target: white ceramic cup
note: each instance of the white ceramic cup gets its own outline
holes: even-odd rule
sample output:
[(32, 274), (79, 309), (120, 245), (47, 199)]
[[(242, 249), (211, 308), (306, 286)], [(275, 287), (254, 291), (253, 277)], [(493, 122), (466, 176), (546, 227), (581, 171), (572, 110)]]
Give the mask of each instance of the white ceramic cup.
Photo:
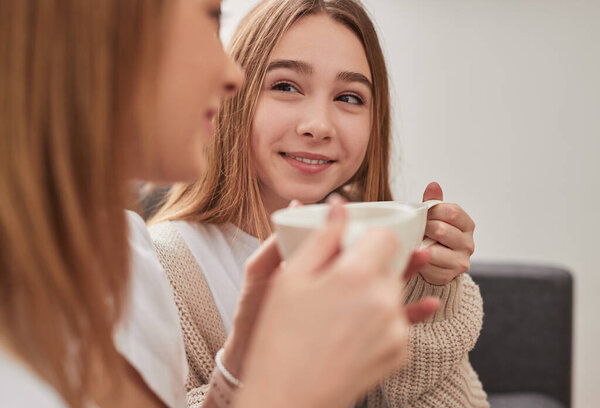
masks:
[[(413, 251), (418, 248), (424, 248), (432, 245), (435, 241), (424, 237), (428, 210), (443, 201), (432, 200), (422, 203), (414, 204), (391, 201), (350, 203), (344, 205), (348, 214), (348, 222), (342, 244), (343, 248), (347, 248), (353, 244), (373, 227), (388, 227), (397, 233), (401, 241), (401, 247), (395, 261), (395, 267), (399, 273), (403, 272)], [(284, 259), (288, 259), (309, 235), (323, 224), (329, 211), (329, 206), (325, 204), (316, 204), (299, 207), (282, 209), (273, 213), (271, 219), (279, 238), (278, 243), (280, 252)]]

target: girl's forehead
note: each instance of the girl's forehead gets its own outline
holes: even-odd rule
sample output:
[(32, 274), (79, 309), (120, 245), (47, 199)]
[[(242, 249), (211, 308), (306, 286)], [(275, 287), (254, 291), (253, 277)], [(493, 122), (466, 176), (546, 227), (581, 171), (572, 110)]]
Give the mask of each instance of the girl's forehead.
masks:
[(309, 65), (316, 71), (351, 71), (360, 73), (371, 79), (369, 66), (366, 54), (362, 43), (358, 37), (351, 29), (323, 14), (319, 14), (303, 17), (291, 26), (282, 36), (271, 54), (270, 61), (281, 60), (299, 61)]

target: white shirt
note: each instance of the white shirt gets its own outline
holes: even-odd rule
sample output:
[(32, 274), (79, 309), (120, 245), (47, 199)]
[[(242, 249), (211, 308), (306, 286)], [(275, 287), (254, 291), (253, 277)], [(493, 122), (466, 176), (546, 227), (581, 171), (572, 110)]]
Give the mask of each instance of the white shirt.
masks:
[(139, 215), (127, 210), (131, 256), (130, 304), (124, 309), (122, 318), (113, 338), (116, 348), (138, 372), (152, 391), (171, 408), (185, 407), (186, 403), (185, 383), (188, 371), (182, 332), (177, 309), (169, 282), (156, 254), (145, 223)]
[[(188, 370), (184, 347), (183, 336), (173, 295), (170, 285), (155, 252), (149, 235), (143, 220), (137, 214), (127, 211), (131, 252), (131, 274), (129, 301), (125, 306), (121, 320), (115, 331), (114, 340), (116, 348), (129, 363), (136, 369), (150, 389), (170, 408), (182, 408), (186, 406), (186, 395), (185, 386)], [(54, 390), (21, 362), (9, 355), (0, 346), (0, 406), (10, 408), (33, 407), (56, 408), (66, 408), (66, 404)]]
[(210, 290), (223, 323), (226, 334), (230, 333), (242, 283), (245, 262), (251, 254), (259, 248), (260, 244), (259, 239), (250, 235), (231, 224), (217, 225), (183, 221), (171, 221), (171, 223), (180, 234), (192, 253), (202, 272)]
[(54, 389), (41, 379), (31, 370), (0, 347), (0, 406), (8, 408), (28, 408), (33, 407), (56, 408), (67, 408), (66, 404)]

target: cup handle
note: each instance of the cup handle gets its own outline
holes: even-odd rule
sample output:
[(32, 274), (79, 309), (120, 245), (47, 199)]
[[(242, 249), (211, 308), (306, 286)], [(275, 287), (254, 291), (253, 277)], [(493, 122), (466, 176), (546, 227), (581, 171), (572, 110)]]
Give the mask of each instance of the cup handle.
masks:
[[(429, 247), (438, 241), (426, 237), (422, 242), (419, 247), (419, 249), (424, 249)], [(439, 200), (429, 200), (423, 203), (427, 205), (428, 212), (432, 207), (433, 207), (438, 204), (443, 203), (443, 201)]]

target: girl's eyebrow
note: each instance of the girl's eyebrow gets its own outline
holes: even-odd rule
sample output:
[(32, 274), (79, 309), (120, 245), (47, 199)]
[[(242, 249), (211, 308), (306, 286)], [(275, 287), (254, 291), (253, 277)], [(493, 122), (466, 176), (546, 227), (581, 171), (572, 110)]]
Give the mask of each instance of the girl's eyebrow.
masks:
[(305, 75), (309, 75), (313, 73), (313, 67), (308, 63), (296, 60), (284, 59), (280, 59), (278, 60), (274, 60), (270, 62), (267, 68), (267, 72), (279, 68), (285, 68), (294, 70), (301, 74)]
[[(278, 59), (270, 62), (266, 71), (268, 72), (275, 69), (281, 68), (290, 69), (304, 75), (311, 75), (314, 71), (312, 65), (302, 61), (287, 59)], [(344, 82), (358, 82), (363, 84), (371, 90), (373, 89), (371, 81), (364, 75), (356, 72), (348, 71), (342, 71), (337, 74), (337, 79)]]
[(337, 79), (344, 82), (358, 82), (363, 84), (367, 86), (371, 90), (374, 88), (371, 82), (365, 75), (355, 72), (346, 71), (342, 71), (337, 74)]

